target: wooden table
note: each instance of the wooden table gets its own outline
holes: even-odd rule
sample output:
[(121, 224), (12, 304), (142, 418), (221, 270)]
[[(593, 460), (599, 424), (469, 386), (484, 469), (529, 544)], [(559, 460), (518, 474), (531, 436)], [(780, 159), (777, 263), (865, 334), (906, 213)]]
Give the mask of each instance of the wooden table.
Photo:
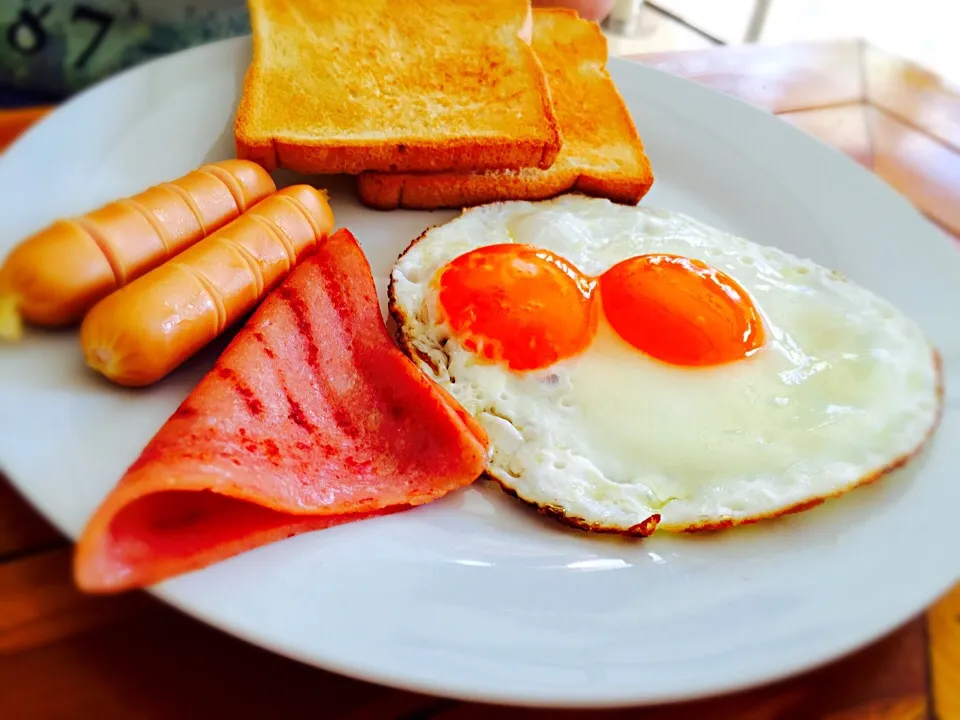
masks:
[[(495, 709), (404, 692), (346, 679), (275, 656), (197, 623), (141, 593), (106, 599), (83, 597), (73, 589), (68, 573), (69, 545), (0, 478), (0, 715), (4, 718), (269, 718), (292, 717), (470, 720), (477, 718), (547, 718), (558, 714), (544, 711)], [(952, 233), (960, 236), (960, 93), (925, 71), (855, 41), (778, 47), (754, 46), (646, 56), (641, 61), (710, 85), (766, 109), (843, 150), (909, 197), (926, 215)], [(826, 718), (841, 720), (960, 719), (960, 591), (959, 587), (926, 614), (863, 651), (817, 671), (757, 691), (686, 705), (621, 711), (562, 713), (563, 718), (616, 717), (656, 720), (800, 720)], [(30, 122), (31, 114), (0, 115), (0, 141)]]

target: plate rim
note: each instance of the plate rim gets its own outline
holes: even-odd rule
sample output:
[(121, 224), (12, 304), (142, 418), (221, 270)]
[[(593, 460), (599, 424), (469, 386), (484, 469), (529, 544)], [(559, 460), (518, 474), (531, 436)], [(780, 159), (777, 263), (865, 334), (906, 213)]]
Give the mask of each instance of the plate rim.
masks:
[[(148, 593), (174, 608), (204, 623), (264, 649), (315, 667), (357, 679), (412, 691), (476, 702), (532, 707), (573, 708), (633, 707), (689, 701), (742, 691), (810, 671), (855, 652), (908, 623), (957, 583), (954, 579), (945, 582), (942, 587), (923, 594), (928, 599), (901, 609), (899, 620), (883, 623), (883, 628), (845, 634), (845, 641), (800, 661), (770, 663), (767, 673), (755, 674), (736, 683), (704, 684), (693, 692), (657, 694), (648, 693), (594, 696), (587, 692), (547, 698), (527, 693), (506, 691), (494, 696), (485, 691), (475, 692), (466, 687), (431, 685), (429, 680), (417, 681), (402, 672), (392, 674), (363, 668), (325, 656), (321, 659), (314, 650), (312, 655), (203, 611), (182, 600), (175, 590), (163, 586), (147, 588)], [(250, 43), (250, 35), (205, 44), (155, 59), (124, 71), (91, 86), (59, 106), (20, 136), (3, 155), (14, 151), (33, 142), (32, 138), (58, 120), (62, 113), (93, 92), (109, 93), (112, 85), (130, 81), (130, 77), (157, 71), (156, 67), (186, 61), (185, 56), (209, 54), (215, 56), (237, 52), (242, 44)], [(651, 73), (678, 83), (696, 87), (698, 91), (711, 96), (711, 103), (733, 103), (759, 115), (767, 115), (763, 111), (720, 91), (633, 60), (610, 58), (607, 65), (614, 77), (622, 73)], [(850, 164), (865, 176), (871, 176), (891, 204), (899, 205), (900, 212), (909, 212), (949, 242), (945, 233), (904, 198), (875, 175), (832, 146), (808, 135), (801, 130), (783, 123), (793, 133), (805, 136), (815, 145)], [(4, 472), (10, 483), (34, 510), (57, 527), (72, 542), (76, 539), (63, 525), (45, 512), (29, 490), (29, 484), (20, 482), (8, 472)], [(0, 167), (11, 162), (5, 157), (0, 157)]]

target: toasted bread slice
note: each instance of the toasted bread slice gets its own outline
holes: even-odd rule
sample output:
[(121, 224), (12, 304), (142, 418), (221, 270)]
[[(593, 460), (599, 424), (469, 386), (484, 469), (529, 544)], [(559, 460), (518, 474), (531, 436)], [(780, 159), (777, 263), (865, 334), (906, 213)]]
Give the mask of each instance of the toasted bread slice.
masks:
[(256, 161), (269, 170), (280, 166), (304, 173), (356, 173), (366, 170), (395, 171), (437, 171), (550, 166), (562, 144), (543, 69), (530, 44), (531, 14), (528, 0), (485, 0), (481, 2), (421, 0), (415, 3), (358, 0), (249, 0), (253, 37), (253, 57), (246, 76), (235, 127), (237, 156)]
[(552, 166), (546, 170), (531, 168), (518, 171), (421, 174), (362, 173), (359, 178), (358, 187), (362, 201), (375, 208), (386, 209), (401, 207), (425, 209), (468, 206), (503, 200), (535, 200), (549, 198), (568, 191), (576, 191), (626, 204), (637, 204), (654, 182), (650, 166), (631, 116), (605, 67), (607, 56), (606, 41), (597, 24), (580, 19), (573, 10), (534, 10), (533, 46), (546, 71), (563, 138), (563, 146)]

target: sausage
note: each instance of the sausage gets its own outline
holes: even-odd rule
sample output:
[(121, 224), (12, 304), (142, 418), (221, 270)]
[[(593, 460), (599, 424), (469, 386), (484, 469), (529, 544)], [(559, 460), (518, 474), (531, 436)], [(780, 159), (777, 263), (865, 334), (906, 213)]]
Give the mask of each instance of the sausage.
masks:
[(100, 301), (87, 314), (80, 328), (80, 339), (87, 364), (114, 382), (128, 386), (144, 386), (161, 379), (255, 307), (258, 302), (285, 277), (300, 259), (315, 249), (333, 228), (333, 215), (324, 193), (306, 185), (290, 186), (268, 197), (237, 219), (174, 258)]
[(176, 180), (157, 185), (131, 197), (120, 199), (80, 217), (57, 221), (21, 242), (10, 254), (0, 269), (0, 338), (15, 340), (22, 334), (22, 318), (37, 325), (54, 327), (76, 323), (96, 302), (215, 231), (277, 189), (269, 174), (255, 163), (242, 160), (228, 160), (203, 166)]

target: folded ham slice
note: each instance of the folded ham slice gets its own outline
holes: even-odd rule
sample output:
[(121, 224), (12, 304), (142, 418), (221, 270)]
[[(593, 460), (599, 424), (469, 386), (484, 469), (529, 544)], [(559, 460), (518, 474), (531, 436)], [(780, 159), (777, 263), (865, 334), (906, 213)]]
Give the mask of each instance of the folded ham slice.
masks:
[(383, 322), (369, 265), (352, 234), (341, 229), (307, 259), (260, 306), (201, 382), (157, 433), (90, 520), (78, 543), (74, 566), (76, 584), (87, 592), (113, 592), (151, 584), (295, 534), (427, 503), (474, 481), (484, 470), (487, 438), (469, 415), (412, 364), (392, 342)]

